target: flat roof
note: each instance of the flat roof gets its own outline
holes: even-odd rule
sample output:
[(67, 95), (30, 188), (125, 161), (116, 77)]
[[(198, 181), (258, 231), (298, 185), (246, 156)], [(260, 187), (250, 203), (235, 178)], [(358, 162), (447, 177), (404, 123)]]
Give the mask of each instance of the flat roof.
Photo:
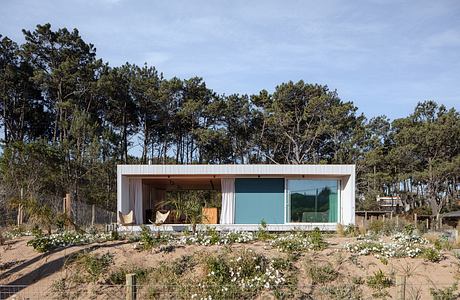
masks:
[(302, 165), (284, 164), (229, 164), (215, 165), (193, 164), (191, 165), (117, 165), (117, 171), (123, 175), (155, 175), (159, 176), (174, 175), (336, 175), (340, 176), (351, 175), (355, 173), (355, 164), (344, 165), (328, 164), (306, 164)]

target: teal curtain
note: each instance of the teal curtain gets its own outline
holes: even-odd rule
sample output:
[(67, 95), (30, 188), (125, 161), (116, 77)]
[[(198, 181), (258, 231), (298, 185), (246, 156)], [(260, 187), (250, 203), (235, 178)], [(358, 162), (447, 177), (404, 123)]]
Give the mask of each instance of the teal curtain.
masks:
[(337, 222), (338, 212), (338, 195), (337, 190), (336, 190), (329, 195), (329, 215), (328, 222), (333, 223)]

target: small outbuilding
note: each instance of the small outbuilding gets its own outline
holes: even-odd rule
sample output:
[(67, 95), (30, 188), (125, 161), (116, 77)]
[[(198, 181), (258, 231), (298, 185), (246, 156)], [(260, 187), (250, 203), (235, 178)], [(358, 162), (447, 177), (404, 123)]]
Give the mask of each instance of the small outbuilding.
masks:
[[(139, 225), (143, 224), (150, 225), (154, 229), (152, 222), (157, 212), (166, 212), (172, 208), (163, 205), (169, 194), (185, 191), (196, 190), (213, 192), (218, 199), (212, 224), (217, 230), (256, 230), (262, 221), (267, 224), (268, 230), (275, 231), (298, 229), (308, 230), (317, 227), (323, 230), (335, 230), (338, 224), (348, 225), (355, 223), (355, 165), (258, 165), (117, 165), (117, 208), (120, 216), (132, 214), (133, 220), (129, 230), (139, 230)], [(185, 226), (180, 219), (168, 217), (160, 230), (179, 230)]]

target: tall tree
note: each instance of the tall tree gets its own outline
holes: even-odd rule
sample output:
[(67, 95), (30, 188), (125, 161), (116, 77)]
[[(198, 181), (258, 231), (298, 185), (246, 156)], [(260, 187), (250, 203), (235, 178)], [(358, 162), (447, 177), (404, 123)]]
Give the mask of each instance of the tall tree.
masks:
[(6, 37), (2, 38), (0, 34), (0, 108), (4, 140), (7, 146), (10, 142), (30, 140), (31, 141), (48, 136), (51, 122), (49, 114), (44, 104), (41, 92), (30, 79), (33, 75), (34, 70), (30, 64), (19, 56), (20, 53), (18, 45)]
[(261, 149), (265, 156), (274, 162), (298, 164), (308, 162), (314, 163), (325, 162), (331, 162), (339, 159), (338, 153), (343, 144), (352, 137), (354, 128), (362, 121), (354, 115), (357, 109), (349, 102), (342, 102), (335, 91), (331, 92), (326, 86), (307, 84), (302, 81), (296, 83), (290, 82), (277, 86), (273, 95), (269, 95), (266, 91), (262, 91), (259, 95), (253, 98), (254, 103), (263, 113), (263, 118), (260, 139), (269, 141), (265, 143), (265, 149)]

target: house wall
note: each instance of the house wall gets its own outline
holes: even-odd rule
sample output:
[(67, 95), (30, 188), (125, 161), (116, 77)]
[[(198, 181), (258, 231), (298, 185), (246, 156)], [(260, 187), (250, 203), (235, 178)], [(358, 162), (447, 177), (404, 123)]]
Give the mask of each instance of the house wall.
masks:
[[(239, 224), (259, 224), (262, 218), (274, 226), (303, 226), (328, 226), (333, 229), (335, 223), (312, 223), (284, 224), (285, 206), (285, 187), (280, 192), (280, 185), (273, 183), (281, 178), (336, 178), (340, 180), (340, 194), (338, 223), (346, 225), (355, 223), (355, 165), (349, 165), (163, 165), (119, 165), (117, 169), (117, 206), (119, 211), (125, 214), (129, 212), (129, 178), (137, 177), (146, 178), (167, 178), (175, 176), (191, 177), (196, 176), (213, 176), (213, 178), (236, 178), (243, 179), (238, 185), (235, 198), (235, 227)], [(260, 188), (274, 188), (273, 192), (264, 193)], [(251, 195), (258, 195), (254, 200), (245, 200)], [(275, 180), (269, 184), (271, 178)]]
[(284, 224), (284, 178), (235, 178), (235, 224), (258, 224), (263, 220), (269, 224)]

